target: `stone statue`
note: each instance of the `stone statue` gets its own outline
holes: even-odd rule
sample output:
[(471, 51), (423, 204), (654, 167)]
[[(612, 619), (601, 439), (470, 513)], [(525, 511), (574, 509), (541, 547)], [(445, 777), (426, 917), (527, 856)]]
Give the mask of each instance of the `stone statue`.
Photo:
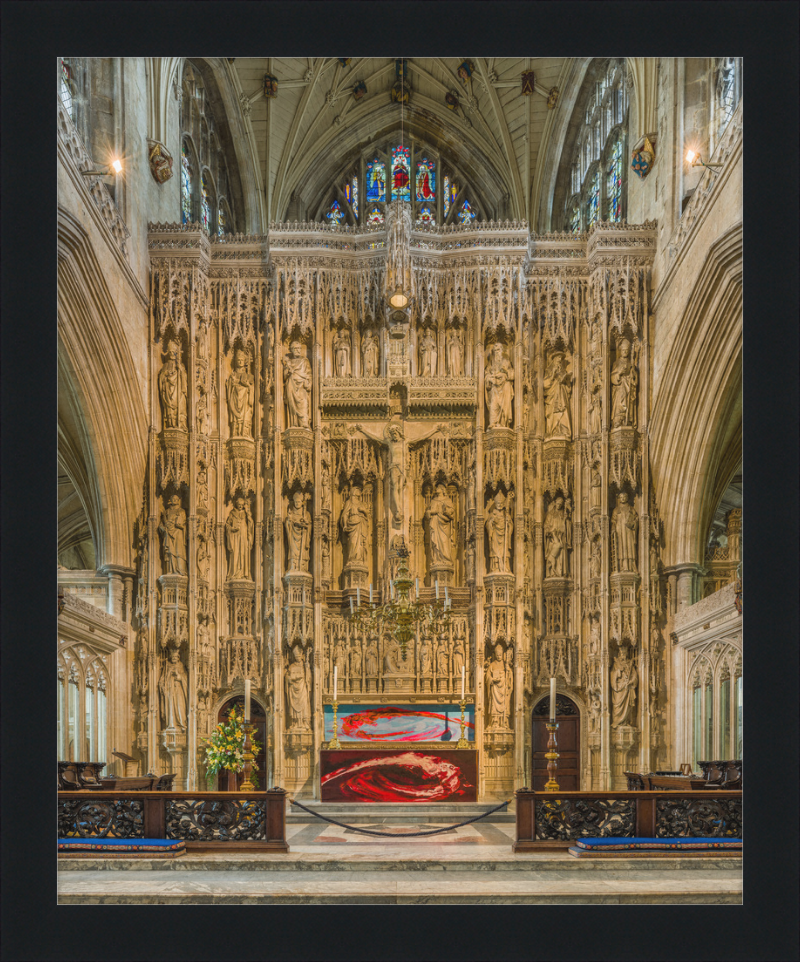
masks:
[(379, 344), (377, 338), (371, 329), (366, 329), (362, 342), (362, 356), (363, 360), (362, 369), (363, 376), (368, 378), (377, 377), (379, 370)]
[(612, 727), (635, 724), (636, 690), (639, 678), (635, 660), (632, 656), (628, 646), (622, 646), (615, 657), (610, 674), (612, 706)]
[(310, 704), (311, 673), (309, 660), (304, 660), (302, 647), (296, 644), (292, 650), (292, 655), (285, 668), (285, 690), (287, 725), (287, 730), (298, 729), (305, 731), (309, 730), (311, 717)]
[(615, 548), (616, 561), (614, 570), (620, 572), (637, 572), (637, 561), (636, 546), (639, 520), (635, 510), (628, 502), (628, 494), (622, 491), (617, 497), (617, 506), (613, 512), (611, 521)]
[(488, 411), (488, 429), (510, 427), (512, 422), (512, 402), (514, 395), (514, 373), (512, 365), (505, 355), (503, 345), (497, 341), (491, 348), (487, 365), (484, 374), (486, 403)]
[(611, 371), (611, 426), (614, 428), (622, 426), (636, 426), (636, 402), (638, 382), (638, 373), (635, 361), (631, 357), (631, 342), (625, 338), (619, 343), (616, 360)]
[(165, 573), (187, 575), (186, 528), (187, 515), (177, 495), (173, 495), (169, 500), (168, 506), (162, 514), (159, 529), (163, 537), (164, 563)]
[(467, 545), (465, 553), (465, 576), (467, 581), (473, 581), (475, 577), (475, 549), (474, 542), (470, 541)]
[(444, 484), (438, 484), (427, 512), (429, 527), (431, 566), (448, 565), (453, 565), (452, 552), (454, 539), (455, 515), (455, 508)]
[(449, 655), (446, 641), (442, 636), (439, 640), (436, 651), (436, 672), (439, 679), (447, 678), (449, 673)]
[(229, 513), (225, 523), (226, 542), (229, 554), (227, 576), (229, 580), (250, 580), (251, 551), (254, 538), (254, 527), (249, 504), (243, 497), (239, 496), (235, 500), (234, 504)]
[[(460, 686), (461, 672), (466, 663), (464, 639), (459, 638), (454, 642), (453, 661), (453, 672), (454, 682), (458, 687), (460, 693)], [(465, 677), (465, 685), (468, 685), (468, 679)]]
[(432, 662), (430, 640), (424, 636), (421, 640), (419, 654), (419, 668), (420, 674), (430, 674), (432, 667)]
[(599, 651), (600, 621), (598, 617), (596, 617), (591, 619), (590, 630), (589, 651), (591, 655), (597, 655)]
[(334, 357), (334, 369), (336, 377), (349, 377), (351, 373), (350, 360), (350, 352), (351, 348), (349, 331), (342, 327), (336, 334), (333, 341)]
[(435, 376), (437, 373), (438, 352), (436, 338), (430, 328), (426, 327), (424, 330), (419, 349), (420, 357), (420, 376)]
[(487, 507), (487, 518), (485, 522), (489, 545), (489, 573), (511, 573), (510, 561), (512, 545), (513, 521), (511, 509), (512, 496), (509, 496), (509, 503), (507, 507), (505, 495), (500, 490)]
[(344, 678), (346, 671), (346, 664), (347, 658), (346, 651), (343, 640), (338, 638), (334, 650), (333, 660), (338, 672), (339, 677)]
[(526, 362), (530, 360), (531, 348), (531, 326), (529, 318), (525, 318), (523, 325), (522, 336), (522, 349), (523, 357)]
[(601, 553), (601, 545), (599, 539), (596, 539), (591, 542), (590, 567), (590, 578), (599, 578), (601, 574), (601, 566), (602, 562)]
[(588, 424), (589, 434), (594, 435), (600, 434), (602, 429), (601, 416), (602, 405), (600, 392), (596, 392), (590, 395), (590, 402)]
[[(357, 643), (351, 646), (349, 654), (349, 673), (351, 680), (360, 679), (361, 674), (362, 656), (360, 648)], [(351, 688), (352, 691), (352, 683)]]
[(208, 581), (210, 563), (208, 545), (205, 537), (198, 537), (197, 544), (197, 566), (199, 580)]
[(180, 658), (180, 654), (178, 648), (170, 648), (159, 682), (159, 695), (162, 721), (164, 729), (187, 729), (188, 688), (188, 680), (186, 670)]
[(287, 427), (310, 428), (310, 407), (312, 380), (312, 373), (310, 363), (303, 353), (303, 344), (299, 341), (293, 341), (290, 346), (290, 352), (284, 359), (284, 388), (286, 400), (287, 418)]
[(158, 377), (158, 387), (161, 406), (163, 427), (187, 430), (187, 375), (181, 360), (180, 345), (175, 341), (169, 341), (166, 346), (165, 354), (167, 359), (161, 368)]
[(330, 476), (329, 469), (327, 463), (323, 462), (321, 473), (321, 483), (322, 511), (331, 511), (331, 499)]
[(368, 646), (365, 653), (365, 670), (367, 676), (377, 676), (379, 668), (379, 657), (377, 644), (377, 640), (373, 637), (369, 642)]
[(339, 529), (342, 540), (346, 547), (346, 560), (345, 565), (367, 565), (367, 544), (369, 532), (369, 514), (368, 509), (362, 498), (362, 488), (355, 486), (350, 490), (350, 495), (342, 510), (339, 521)]
[(288, 507), (284, 523), (287, 540), (288, 551), (287, 556), (287, 571), (298, 572), (307, 572), (309, 563), (310, 532), (311, 522), (305, 506), (305, 495), (300, 491), (295, 491), (292, 500), (292, 504)]
[(513, 686), (513, 673), (511, 667), (504, 658), (504, 650), (502, 645), (498, 643), (494, 649), (494, 656), (492, 660), (487, 659), (485, 666), (485, 684), (487, 696), (489, 723), (487, 728), (497, 730), (510, 730), (510, 711)]
[(591, 485), (590, 504), (592, 509), (600, 509), (601, 505), (601, 478), (599, 470), (592, 468), (591, 475)]
[(564, 499), (560, 496), (555, 498), (548, 510), (544, 525), (546, 577), (563, 577), (567, 575), (566, 560), (566, 513), (564, 509)]
[(546, 433), (546, 438), (571, 438), (571, 425), (570, 410), (571, 396), (570, 387), (572, 378), (569, 372), (565, 356), (562, 352), (556, 352), (550, 359), (544, 378)]
[(463, 333), (460, 328), (453, 327), (448, 330), (446, 339), (447, 359), (448, 374), (451, 376), (463, 376), (464, 371), (463, 358), (464, 349), (463, 346)]
[(234, 356), (234, 368), (226, 382), (226, 394), (228, 409), (231, 437), (252, 437), (252, 423), (254, 396), (254, 380), (248, 369), (249, 359), (248, 353), (242, 349), (236, 349)]
[(570, 573), (571, 554), (573, 547), (573, 503), (571, 498), (567, 497), (565, 500), (565, 547), (566, 551), (565, 558), (565, 571), (568, 576)]

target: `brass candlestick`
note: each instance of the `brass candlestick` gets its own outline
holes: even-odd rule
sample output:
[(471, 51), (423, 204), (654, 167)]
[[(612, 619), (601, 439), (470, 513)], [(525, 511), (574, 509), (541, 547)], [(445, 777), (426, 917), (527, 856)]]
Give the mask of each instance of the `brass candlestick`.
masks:
[(559, 724), (554, 721), (551, 721), (545, 724), (547, 729), (550, 734), (545, 757), (548, 761), (547, 767), (548, 775), (548, 780), (543, 789), (549, 792), (555, 792), (559, 791), (559, 786), (555, 778), (557, 767), (557, 761), (559, 754), (555, 749), (557, 748), (556, 733)]
[(464, 700), (459, 702), (461, 710), (461, 718), (460, 722), (461, 728), (461, 735), (456, 747), (458, 749), (464, 749), (469, 747), (469, 743), (465, 737), (465, 709), (466, 701)]
[(254, 730), (254, 726), (248, 722), (243, 725), (245, 732), (245, 737), (243, 757), (244, 763), (244, 772), (245, 778), (240, 787), (240, 790), (248, 792), (255, 790), (255, 786), (251, 780), (252, 764), (255, 756), (251, 752), (252, 745), (251, 736)]
[(340, 749), (341, 747), (338, 737), (337, 730), (337, 719), (338, 701), (334, 700), (332, 703), (333, 713), (333, 736), (328, 745), (329, 749)]

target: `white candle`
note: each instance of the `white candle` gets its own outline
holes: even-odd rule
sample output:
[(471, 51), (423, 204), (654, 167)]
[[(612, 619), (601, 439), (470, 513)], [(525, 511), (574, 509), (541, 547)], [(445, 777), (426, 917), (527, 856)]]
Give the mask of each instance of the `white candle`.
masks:
[(439, 598), (439, 584), (438, 579), (436, 579), (435, 584), (436, 599), (438, 602)]
[(351, 614), (355, 613), (354, 612), (354, 603), (352, 597), (350, 597), (349, 602), (350, 602), (350, 606)]
[(461, 665), (461, 700), (464, 701), (465, 699), (465, 666)]
[(555, 722), (556, 712), (556, 678), (551, 676), (550, 683), (550, 718), (551, 722)]
[(245, 699), (244, 718), (245, 722), (249, 722), (250, 718), (250, 687), (251, 683), (250, 679), (245, 679), (244, 685)]
[(417, 597), (419, 593), (419, 579), (418, 576), (415, 580), (415, 593)]
[(449, 587), (445, 586), (445, 603), (447, 604), (449, 600), (448, 588)]
[(302, 603), (304, 607), (306, 603), (306, 591), (305, 587), (303, 587), (302, 592)]
[(373, 587), (371, 582), (369, 586), (370, 598), (370, 604), (374, 603), (373, 602)]
[(336, 702), (337, 700), (338, 675), (338, 666), (334, 666), (333, 694), (333, 701)]
[(360, 587), (361, 586), (357, 587), (357, 604), (360, 608)]

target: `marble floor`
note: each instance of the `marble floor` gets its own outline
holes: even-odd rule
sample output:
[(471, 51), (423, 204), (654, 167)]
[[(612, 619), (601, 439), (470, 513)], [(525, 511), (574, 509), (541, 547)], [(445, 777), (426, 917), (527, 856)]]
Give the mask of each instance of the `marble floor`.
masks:
[(511, 850), (514, 824), (484, 821), (426, 838), (391, 837), (410, 830), (425, 831), (426, 822), (411, 826), (371, 821), (363, 827), (390, 832), (390, 837), (370, 838), (343, 827), (320, 823), (287, 825), (288, 854), (193, 853), (174, 860), (101, 859), (59, 860), (59, 904), (113, 903), (118, 904), (226, 903), (243, 904), (409, 904), (658, 903), (675, 904), (742, 903), (741, 859), (653, 859), (577, 860), (563, 850), (515, 855)]

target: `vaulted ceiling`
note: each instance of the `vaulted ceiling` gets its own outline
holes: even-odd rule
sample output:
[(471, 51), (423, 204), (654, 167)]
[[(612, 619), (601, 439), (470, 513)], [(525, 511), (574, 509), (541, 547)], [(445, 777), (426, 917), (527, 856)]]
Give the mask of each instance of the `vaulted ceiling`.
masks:
[[(405, 73), (412, 92), (403, 112), (403, 126), (411, 135), (436, 147), (472, 179), (493, 216), (526, 219), (535, 230), (543, 194), (548, 188), (549, 167), (558, 162), (558, 142), (566, 128), (588, 61), (559, 58), (468, 58), (408, 58)], [(255, 172), (262, 224), (286, 219), (294, 195), (293, 209), (308, 209), (318, 203), (323, 184), (335, 178), (357, 152), (400, 130), (402, 108), (391, 100), (391, 89), (397, 78), (394, 58), (353, 58), (345, 67), (335, 58), (242, 58), (207, 61), (231, 86), (231, 96), (224, 98), (239, 114), (231, 129), (241, 131), (240, 158), (244, 153)], [(266, 73), (278, 79), (277, 97), (265, 99), (262, 85)], [(522, 73), (531, 69), (535, 76), (534, 94), (522, 94)], [(464, 59), (475, 65), (471, 77), (464, 83), (456, 72)], [(355, 82), (364, 80), (368, 93), (358, 103), (352, 94)], [(554, 109), (547, 108), (548, 92), (555, 86), (560, 92)], [(458, 97), (459, 107), (451, 110), (444, 101), (448, 92)]]

